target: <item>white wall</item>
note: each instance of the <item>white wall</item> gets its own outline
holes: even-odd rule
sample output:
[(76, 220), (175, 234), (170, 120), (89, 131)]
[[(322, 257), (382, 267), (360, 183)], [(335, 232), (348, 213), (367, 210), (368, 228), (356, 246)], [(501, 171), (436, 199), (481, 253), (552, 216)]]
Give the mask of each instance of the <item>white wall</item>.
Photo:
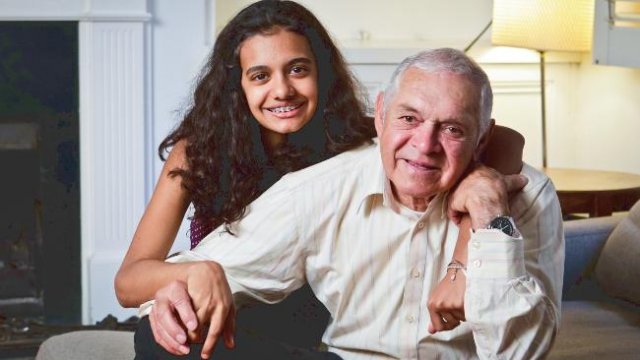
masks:
[[(153, 162), (148, 187), (150, 196), (163, 165), (157, 154), (159, 144), (179, 122), (191, 99), (191, 94), (198, 75), (213, 45), (215, 29), (215, 7), (210, 0), (195, 1), (151, 0), (149, 10), (152, 15), (151, 29), (152, 69), (151, 77), (153, 81), (152, 88), (152, 136), (153, 140), (149, 152)], [(188, 224), (184, 221), (172, 251), (188, 248), (190, 244), (187, 235)]]
[(626, 171), (640, 174), (640, 115), (640, 69), (594, 65), (589, 62), (590, 58), (586, 58), (580, 67), (578, 74), (578, 83), (575, 89), (579, 100), (575, 107), (576, 114), (572, 123), (563, 130), (574, 133), (574, 140), (571, 145), (576, 153), (573, 157), (565, 160), (580, 168), (593, 168), (607, 170)]
[[(144, 38), (146, 46), (145, 63), (146, 67), (145, 102), (146, 124), (144, 185), (139, 188), (144, 189), (145, 204), (148, 201), (163, 164), (159, 159), (157, 153), (158, 145), (180, 120), (180, 113), (189, 102), (192, 84), (212, 44), (215, 9), (209, 1), (200, 1), (148, 0), (147, 5), (151, 19), (148, 23)], [(91, 250), (88, 281), (90, 295), (82, 301), (88, 306), (88, 313), (85, 317), (85, 323), (95, 323), (110, 314), (122, 320), (137, 314), (136, 309), (123, 309), (118, 305), (113, 288), (113, 278), (128, 247), (136, 226), (142, 214), (142, 207), (129, 216), (130, 224), (114, 238), (99, 242)], [(171, 251), (188, 248), (187, 224), (185, 220)], [(83, 244), (87, 241), (83, 237)]]
[[(339, 42), (349, 44), (360, 39), (362, 34), (368, 34), (369, 42), (378, 43), (405, 43), (409, 42), (454, 43), (462, 40), (471, 40), (485, 26), (492, 16), (492, 0), (456, 0), (452, 1), (432, 0), (399, 0), (395, 1), (377, 0), (299, 0), (299, 2), (313, 12)], [(219, 30), (240, 9), (254, 2), (245, 0), (217, 0), (217, 17)]]

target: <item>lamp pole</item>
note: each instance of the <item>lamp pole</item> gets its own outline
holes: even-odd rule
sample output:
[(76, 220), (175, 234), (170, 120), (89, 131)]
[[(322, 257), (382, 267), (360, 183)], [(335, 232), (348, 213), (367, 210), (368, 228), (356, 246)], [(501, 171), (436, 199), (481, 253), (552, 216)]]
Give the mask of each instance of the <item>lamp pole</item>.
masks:
[(542, 138), (542, 164), (543, 168), (547, 168), (547, 154), (546, 121), (546, 105), (545, 82), (545, 50), (539, 50), (540, 58), (540, 76), (541, 96), (541, 100)]

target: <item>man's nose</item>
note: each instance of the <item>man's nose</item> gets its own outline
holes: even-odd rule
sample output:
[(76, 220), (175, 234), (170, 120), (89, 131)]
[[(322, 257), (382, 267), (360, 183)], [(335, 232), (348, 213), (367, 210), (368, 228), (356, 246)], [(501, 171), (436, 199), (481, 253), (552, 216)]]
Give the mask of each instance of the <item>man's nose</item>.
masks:
[(284, 99), (292, 97), (295, 93), (295, 89), (292, 85), (289, 78), (286, 76), (277, 76), (274, 80), (274, 92), (275, 98), (280, 99)]
[(420, 153), (425, 154), (435, 153), (441, 151), (442, 147), (440, 141), (439, 132), (437, 128), (432, 124), (428, 122), (424, 122), (419, 126), (415, 128), (411, 138), (411, 145), (419, 151)]

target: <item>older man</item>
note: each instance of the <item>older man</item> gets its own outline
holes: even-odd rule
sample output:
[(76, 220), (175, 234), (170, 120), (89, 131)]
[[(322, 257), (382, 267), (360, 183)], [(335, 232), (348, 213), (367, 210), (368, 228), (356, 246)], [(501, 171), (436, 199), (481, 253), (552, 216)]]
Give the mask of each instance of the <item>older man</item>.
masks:
[[(473, 61), (457, 50), (439, 48), (406, 59), (394, 74), (388, 89), (377, 98), (375, 120), (379, 143), (340, 155), (307, 169), (286, 176), (252, 204), (245, 218), (231, 226), (232, 234), (218, 228), (196, 248), (170, 260), (174, 262), (201, 260), (213, 261), (220, 265), (219, 300), (203, 312), (211, 322), (208, 343), (233, 325), (223, 298), (232, 293), (236, 303), (247, 297), (264, 302), (278, 302), (306, 281), (329, 311), (332, 319), (322, 339), (330, 352), (346, 359), (501, 358), (541, 358), (548, 352), (558, 326), (564, 251), (560, 210), (552, 183), (543, 175), (525, 164), (520, 177), (504, 177), (486, 167), (471, 168), (489, 134), (492, 94), (486, 74)], [(464, 309), (429, 313), (426, 304), (431, 292), (445, 275), (453, 282), (465, 281)], [(470, 214), (473, 230), (466, 258), (453, 258), (458, 228), (447, 215)], [(169, 301), (178, 283), (156, 306), (173, 307), (183, 319), (195, 318), (191, 311)], [(528, 178), (525, 187), (509, 200), (508, 191), (521, 188)], [(430, 326), (451, 331), (428, 332)]]

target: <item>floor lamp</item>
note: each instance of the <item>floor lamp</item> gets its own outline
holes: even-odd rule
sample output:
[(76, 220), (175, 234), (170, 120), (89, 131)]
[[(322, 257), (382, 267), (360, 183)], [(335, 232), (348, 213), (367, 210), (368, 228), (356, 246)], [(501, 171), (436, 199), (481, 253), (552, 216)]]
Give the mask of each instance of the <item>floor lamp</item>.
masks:
[(539, 52), (540, 56), (541, 117), (542, 123), (542, 159), (543, 167), (547, 168), (547, 144), (545, 90), (545, 51), (589, 51), (591, 47), (591, 40), (594, 11), (594, 0), (494, 0), (492, 39), (493, 44), (533, 49)]

